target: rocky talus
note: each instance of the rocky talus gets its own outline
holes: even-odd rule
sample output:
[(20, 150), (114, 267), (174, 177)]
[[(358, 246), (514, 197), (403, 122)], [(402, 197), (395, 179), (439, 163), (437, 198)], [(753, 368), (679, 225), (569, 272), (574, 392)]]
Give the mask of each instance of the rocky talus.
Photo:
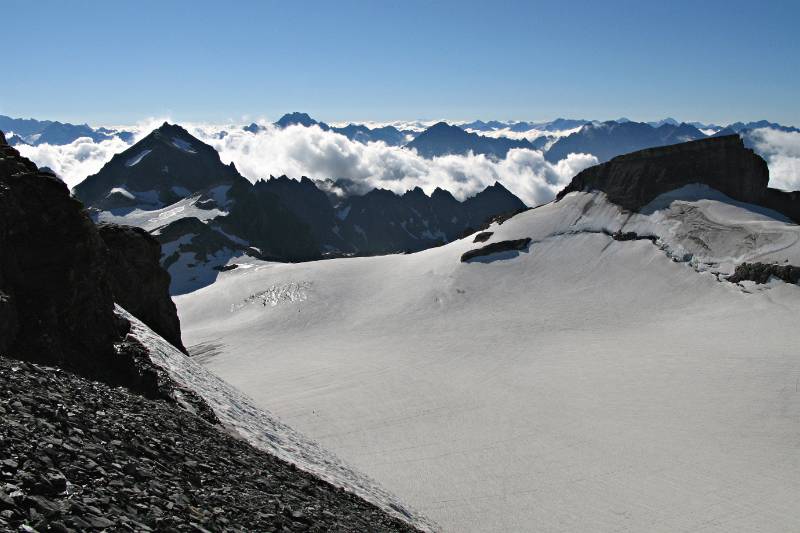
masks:
[(123, 388), (114, 388), (56, 369), (0, 357), (0, 516), (0, 530), (41, 531), (321, 531), (363, 532), (372, 531), (414, 531), (410, 526), (391, 517), (357, 497), (254, 448), (200, 418), (163, 401), (148, 400)]

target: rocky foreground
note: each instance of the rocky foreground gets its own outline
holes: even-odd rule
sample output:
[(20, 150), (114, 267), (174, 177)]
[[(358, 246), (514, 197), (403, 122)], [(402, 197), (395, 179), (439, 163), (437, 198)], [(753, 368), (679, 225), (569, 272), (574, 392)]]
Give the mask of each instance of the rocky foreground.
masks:
[(53, 174), (42, 171), (7, 144), (0, 131), (0, 531), (410, 531), (412, 527), (363, 500), (230, 435), (201, 395), (176, 383), (164, 369), (153, 362), (151, 349), (129, 334), (132, 322), (115, 311), (116, 302), (181, 350), (180, 322), (168, 293), (169, 277), (159, 266), (160, 245), (143, 230), (111, 225), (95, 226), (82, 205)]
[(88, 380), (62, 370), (0, 357), (0, 509), (0, 530), (47, 531), (117, 530), (127, 531), (414, 531), (410, 526), (391, 517), (357, 497), (254, 448), (203, 420), (166, 402), (150, 400), (123, 389)]

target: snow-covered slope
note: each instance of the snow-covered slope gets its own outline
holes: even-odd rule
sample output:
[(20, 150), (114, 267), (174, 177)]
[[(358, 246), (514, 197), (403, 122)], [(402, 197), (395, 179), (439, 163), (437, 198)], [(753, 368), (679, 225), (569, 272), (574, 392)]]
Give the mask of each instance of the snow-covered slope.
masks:
[[(433, 524), (405, 507), (396, 497), (390, 494), (372, 480), (353, 470), (332, 454), (286, 425), (268, 411), (257, 407), (247, 396), (194, 362), (133, 316), (117, 305), (116, 312), (131, 323), (131, 335), (147, 347), (151, 361), (166, 371), (174, 381), (201, 396), (211, 408), (228, 431), (244, 439), (257, 448), (267, 451), (278, 457), (335, 485), (351, 491), (381, 508), (386, 512), (414, 525), (420, 530), (427, 531), (434, 529)], [(184, 407), (190, 411), (195, 411), (191, 403), (184, 401)]]
[[(575, 193), (494, 226), (488, 243), (531, 237), (529, 248), (461, 262), (463, 252), (483, 246), (466, 239), (415, 254), (273, 265), (248, 259), (243, 268), (222, 273), (214, 284), (176, 299), (187, 346), (207, 368), (437, 522), (447, 531), (794, 531), (800, 529), (800, 455), (800, 372), (799, 287), (776, 281), (763, 285), (729, 283), (722, 277), (743, 261), (800, 263), (800, 228), (760, 209), (736, 203), (707, 188), (694, 185), (658, 198), (640, 214), (623, 213), (600, 193)], [(610, 236), (621, 230), (657, 240), (616, 240)]]

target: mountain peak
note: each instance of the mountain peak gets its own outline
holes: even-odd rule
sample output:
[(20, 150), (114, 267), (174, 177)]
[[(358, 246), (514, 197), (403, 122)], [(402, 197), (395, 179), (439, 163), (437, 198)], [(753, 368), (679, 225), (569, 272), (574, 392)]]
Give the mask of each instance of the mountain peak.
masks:
[(661, 194), (692, 184), (705, 185), (739, 201), (759, 205), (779, 212), (800, 223), (800, 202), (797, 197), (799, 193), (788, 193), (768, 188), (769, 172), (766, 161), (745, 146), (739, 135), (717, 136), (684, 143), (645, 149), (616, 157), (607, 162), (586, 169), (579, 173), (565, 189), (558, 193), (557, 201), (572, 191), (603, 191), (608, 199), (625, 209), (637, 211)]
[(422, 189), (418, 186), (417, 186), (412, 189), (406, 191), (402, 196), (413, 197), (427, 196)]
[(302, 112), (292, 112), (284, 115), (277, 121), (275, 123), (276, 127), (283, 128), (293, 125), (300, 125), (306, 127), (310, 127), (315, 125), (320, 127), (321, 129), (326, 130), (330, 129), (328, 125), (322, 122), (316, 120), (306, 113)]
[(165, 122), (138, 142), (119, 154), (115, 155), (98, 173), (88, 177), (74, 188), (75, 195), (88, 206), (106, 208), (141, 205), (151, 208), (169, 204), (191, 193), (197, 192), (219, 185), (230, 185), (246, 181), (237, 171), (234, 165), (223, 164), (214, 148), (196, 138), (180, 125)]
[(439, 121), (428, 128), (422, 133), (428, 132), (451, 131), (455, 131), (462, 132), (463, 130), (457, 126), (451, 125), (444, 121)]

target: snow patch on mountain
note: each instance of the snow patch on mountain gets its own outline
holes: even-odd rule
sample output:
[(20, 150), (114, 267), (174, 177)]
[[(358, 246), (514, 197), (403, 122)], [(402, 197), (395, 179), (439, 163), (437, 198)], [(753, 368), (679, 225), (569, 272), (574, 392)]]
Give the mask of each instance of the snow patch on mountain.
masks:
[[(97, 217), (98, 221), (138, 226), (148, 231), (152, 231), (179, 218), (194, 217), (202, 221), (206, 221), (228, 213), (216, 208), (206, 209), (196, 206), (201, 196), (195, 195), (158, 209), (144, 209), (153, 205), (137, 207), (133, 209), (115, 209), (98, 212)], [(137, 199), (143, 200), (139, 193), (134, 194)]]
[(126, 161), (125, 166), (132, 167), (136, 165), (144, 159), (148, 154), (152, 152), (152, 149), (146, 149)]
[(191, 143), (181, 138), (177, 137), (173, 137), (172, 141), (172, 145), (187, 153), (192, 154), (197, 154), (196, 150), (192, 147)]
[(119, 194), (129, 199), (134, 200), (135, 196), (124, 188), (120, 187), (114, 187), (116, 188), (112, 188), (109, 192), (109, 196), (116, 194)]

